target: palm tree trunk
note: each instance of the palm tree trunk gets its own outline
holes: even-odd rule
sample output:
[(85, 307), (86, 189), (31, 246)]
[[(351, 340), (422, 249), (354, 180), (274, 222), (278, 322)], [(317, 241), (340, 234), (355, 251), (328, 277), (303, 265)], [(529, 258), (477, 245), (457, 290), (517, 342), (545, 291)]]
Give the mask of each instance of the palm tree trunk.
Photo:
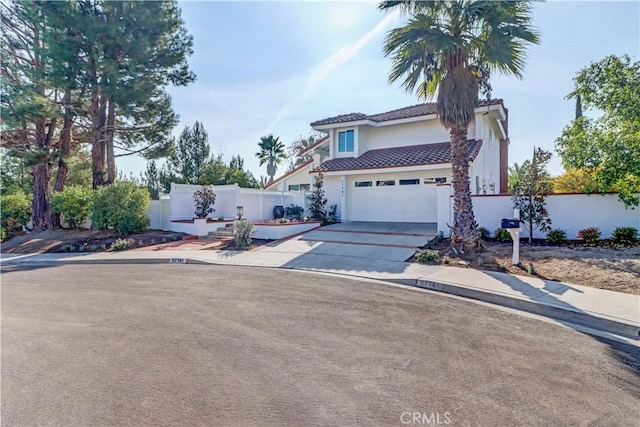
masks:
[(471, 196), (469, 172), (469, 145), (467, 137), (467, 128), (462, 126), (453, 126), (450, 128), (451, 146), (451, 155), (453, 180), (454, 200), (454, 217), (453, 232), (455, 236), (462, 238), (465, 252), (478, 249), (480, 240), (473, 212)]

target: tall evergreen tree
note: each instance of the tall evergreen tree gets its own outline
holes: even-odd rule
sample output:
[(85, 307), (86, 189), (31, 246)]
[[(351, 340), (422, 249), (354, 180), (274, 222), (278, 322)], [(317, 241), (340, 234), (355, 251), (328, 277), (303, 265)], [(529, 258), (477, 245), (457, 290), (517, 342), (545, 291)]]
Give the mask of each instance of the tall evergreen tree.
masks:
[(208, 141), (208, 135), (202, 124), (197, 121), (192, 128), (186, 126), (180, 135), (173, 151), (169, 157), (169, 162), (172, 168), (183, 182), (191, 184), (200, 184), (204, 178), (206, 165), (210, 162), (210, 147)]

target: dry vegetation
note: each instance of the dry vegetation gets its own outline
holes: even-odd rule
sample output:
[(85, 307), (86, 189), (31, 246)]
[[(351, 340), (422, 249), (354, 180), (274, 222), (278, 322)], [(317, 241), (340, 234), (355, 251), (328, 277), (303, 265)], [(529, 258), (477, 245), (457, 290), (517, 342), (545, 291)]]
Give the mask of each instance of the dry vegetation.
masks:
[[(640, 246), (618, 248), (610, 247), (568, 246), (554, 246), (521, 244), (520, 258), (521, 266), (513, 266), (511, 261), (512, 253), (512, 243), (485, 242), (486, 250), (479, 254), (465, 257), (471, 268), (507, 272), (512, 274), (529, 275), (528, 268), (529, 264), (533, 264), (536, 276), (543, 279), (559, 281), (615, 291), (640, 295)], [(442, 257), (448, 253), (449, 241), (443, 241), (432, 248), (440, 251)], [(460, 259), (450, 256), (451, 264), (457, 266)]]
[[(70, 252), (70, 246), (74, 247), (73, 252), (86, 251), (97, 251), (108, 250), (112, 242), (122, 237), (114, 234), (113, 230), (87, 230), (57, 229), (18, 235), (2, 243), (0, 247), (3, 253), (51, 253)], [(156, 230), (148, 230), (147, 232), (123, 237), (129, 241), (132, 248), (158, 244), (164, 242), (183, 240), (184, 233), (168, 232)]]

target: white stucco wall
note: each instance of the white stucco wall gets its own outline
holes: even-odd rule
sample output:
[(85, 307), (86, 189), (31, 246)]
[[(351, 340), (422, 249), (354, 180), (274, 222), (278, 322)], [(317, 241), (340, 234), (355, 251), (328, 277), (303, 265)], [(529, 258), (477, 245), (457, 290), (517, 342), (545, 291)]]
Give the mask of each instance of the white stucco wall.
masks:
[[(579, 230), (589, 227), (598, 227), (602, 234), (602, 238), (609, 238), (616, 227), (623, 226), (630, 226), (640, 229), (640, 208), (626, 209), (623, 204), (619, 202), (617, 194), (599, 195), (570, 194), (549, 195), (546, 199), (547, 209), (552, 222), (552, 228), (566, 230), (568, 239), (576, 239)], [(492, 233), (500, 227), (500, 218), (511, 218), (513, 214), (513, 203), (510, 196), (472, 196), (475, 217), (479, 225), (485, 227)], [(534, 237), (544, 238), (545, 234), (534, 230)], [(522, 233), (528, 235), (527, 230)]]
[(486, 116), (479, 115), (475, 127), (476, 131), (483, 143), (481, 149), (476, 158), (470, 167), (470, 175), (471, 190), (472, 194), (499, 194), (500, 162), (500, 140), (499, 131), (494, 118), (488, 115)]
[(276, 183), (273, 187), (269, 187), (269, 189), (278, 190), (283, 190), (288, 191), (288, 185), (293, 184), (312, 184), (313, 178), (309, 173), (314, 163), (312, 163), (287, 176)]
[[(449, 141), (449, 133), (440, 123), (437, 119), (433, 120), (414, 122), (389, 126), (375, 127), (369, 127), (366, 132), (366, 139), (364, 138), (358, 143), (363, 145), (363, 153), (369, 150), (396, 147), (416, 145)], [(472, 126), (470, 132), (475, 133)]]

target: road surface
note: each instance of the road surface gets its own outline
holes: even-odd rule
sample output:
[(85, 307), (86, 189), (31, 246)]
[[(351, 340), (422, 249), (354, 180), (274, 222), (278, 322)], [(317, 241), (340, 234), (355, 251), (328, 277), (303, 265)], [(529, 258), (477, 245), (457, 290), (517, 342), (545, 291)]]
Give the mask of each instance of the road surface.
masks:
[(640, 359), (637, 347), (607, 342), (569, 329), (470, 302), (417, 290), (331, 276), (260, 268), (170, 264), (164, 265), (80, 265), (31, 268), (2, 268), (2, 424), (6, 426), (59, 425), (95, 426), (110, 425), (242, 425), (246, 426), (323, 425), (629, 425), (640, 419)]

